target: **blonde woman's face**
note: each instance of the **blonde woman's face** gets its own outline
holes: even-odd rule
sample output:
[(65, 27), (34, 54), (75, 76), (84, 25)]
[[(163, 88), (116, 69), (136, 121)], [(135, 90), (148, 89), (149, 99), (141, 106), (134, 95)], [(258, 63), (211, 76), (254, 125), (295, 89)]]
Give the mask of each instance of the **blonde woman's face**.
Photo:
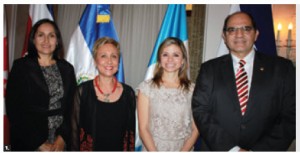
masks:
[(100, 75), (108, 77), (112, 77), (118, 71), (119, 59), (118, 51), (116, 47), (114, 45), (110, 44), (104, 44), (104, 45), (100, 47), (96, 50), (97, 54), (96, 53), (95, 63)]
[(164, 70), (164, 72), (173, 72), (178, 73), (178, 72), (180, 68), (184, 62), (183, 55), (180, 47), (176, 45), (172, 44), (164, 48), (160, 56), (161, 61), (161, 65)]

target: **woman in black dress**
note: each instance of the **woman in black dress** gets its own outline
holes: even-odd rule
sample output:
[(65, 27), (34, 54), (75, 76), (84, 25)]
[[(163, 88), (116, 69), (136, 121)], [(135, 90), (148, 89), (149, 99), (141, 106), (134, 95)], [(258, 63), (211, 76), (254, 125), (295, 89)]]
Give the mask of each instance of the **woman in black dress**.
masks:
[(7, 85), (6, 106), (7, 114), (10, 124), (11, 148), (14, 151), (61, 151), (65, 150), (68, 137), (68, 131), (70, 128), (70, 120), (66, 117), (70, 115), (70, 110), (76, 87), (76, 81), (73, 66), (62, 58), (63, 49), (62, 38), (56, 23), (47, 19), (42, 19), (35, 24), (31, 29), (28, 47), (28, 54), (26, 57), (15, 60), (9, 76)]
[(82, 83), (78, 88), (75, 95), (72, 116), (72, 120), (71, 149), (75, 151), (134, 151), (135, 127), (135, 112), (136, 104), (135, 93), (131, 87), (123, 83), (118, 82), (115, 76), (114, 76), (118, 70), (120, 51), (120, 44), (113, 39), (106, 37), (96, 40), (93, 49), (93, 56), (99, 75), (95, 77), (95, 79)]

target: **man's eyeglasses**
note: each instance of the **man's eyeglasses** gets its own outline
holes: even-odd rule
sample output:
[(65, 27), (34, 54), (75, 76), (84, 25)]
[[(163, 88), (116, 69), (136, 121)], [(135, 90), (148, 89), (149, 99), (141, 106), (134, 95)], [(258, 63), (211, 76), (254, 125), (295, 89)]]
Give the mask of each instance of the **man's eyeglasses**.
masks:
[(244, 26), (240, 27), (229, 27), (223, 30), (225, 31), (229, 34), (232, 35), (230, 34), (235, 34), (235, 32), (239, 30), (239, 29), (243, 31), (243, 32), (248, 34), (249, 33), (254, 29), (252, 26)]

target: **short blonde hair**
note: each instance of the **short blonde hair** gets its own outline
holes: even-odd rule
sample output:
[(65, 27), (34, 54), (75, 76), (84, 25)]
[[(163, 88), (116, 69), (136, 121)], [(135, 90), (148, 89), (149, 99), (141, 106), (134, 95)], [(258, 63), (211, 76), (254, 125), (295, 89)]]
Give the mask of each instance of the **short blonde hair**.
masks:
[(117, 49), (118, 55), (120, 58), (120, 44), (115, 40), (109, 37), (102, 37), (95, 41), (93, 48), (93, 56), (94, 60), (95, 60), (97, 56), (97, 52), (98, 48), (99, 48), (106, 44), (110, 44), (114, 45)]

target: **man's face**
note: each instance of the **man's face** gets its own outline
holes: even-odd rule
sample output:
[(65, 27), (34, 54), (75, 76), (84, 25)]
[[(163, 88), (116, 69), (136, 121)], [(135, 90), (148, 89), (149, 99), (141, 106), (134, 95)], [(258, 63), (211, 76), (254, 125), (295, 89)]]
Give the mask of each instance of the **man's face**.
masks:
[(256, 31), (253, 27), (251, 20), (247, 15), (242, 13), (238, 13), (229, 18), (228, 22), (227, 23), (227, 27), (225, 33), (223, 33), (223, 38), (225, 43), (229, 49), (231, 53), (241, 58), (245, 57), (251, 50), (253, 46), (253, 45), (257, 38), (259, 33), (257, 29)]

